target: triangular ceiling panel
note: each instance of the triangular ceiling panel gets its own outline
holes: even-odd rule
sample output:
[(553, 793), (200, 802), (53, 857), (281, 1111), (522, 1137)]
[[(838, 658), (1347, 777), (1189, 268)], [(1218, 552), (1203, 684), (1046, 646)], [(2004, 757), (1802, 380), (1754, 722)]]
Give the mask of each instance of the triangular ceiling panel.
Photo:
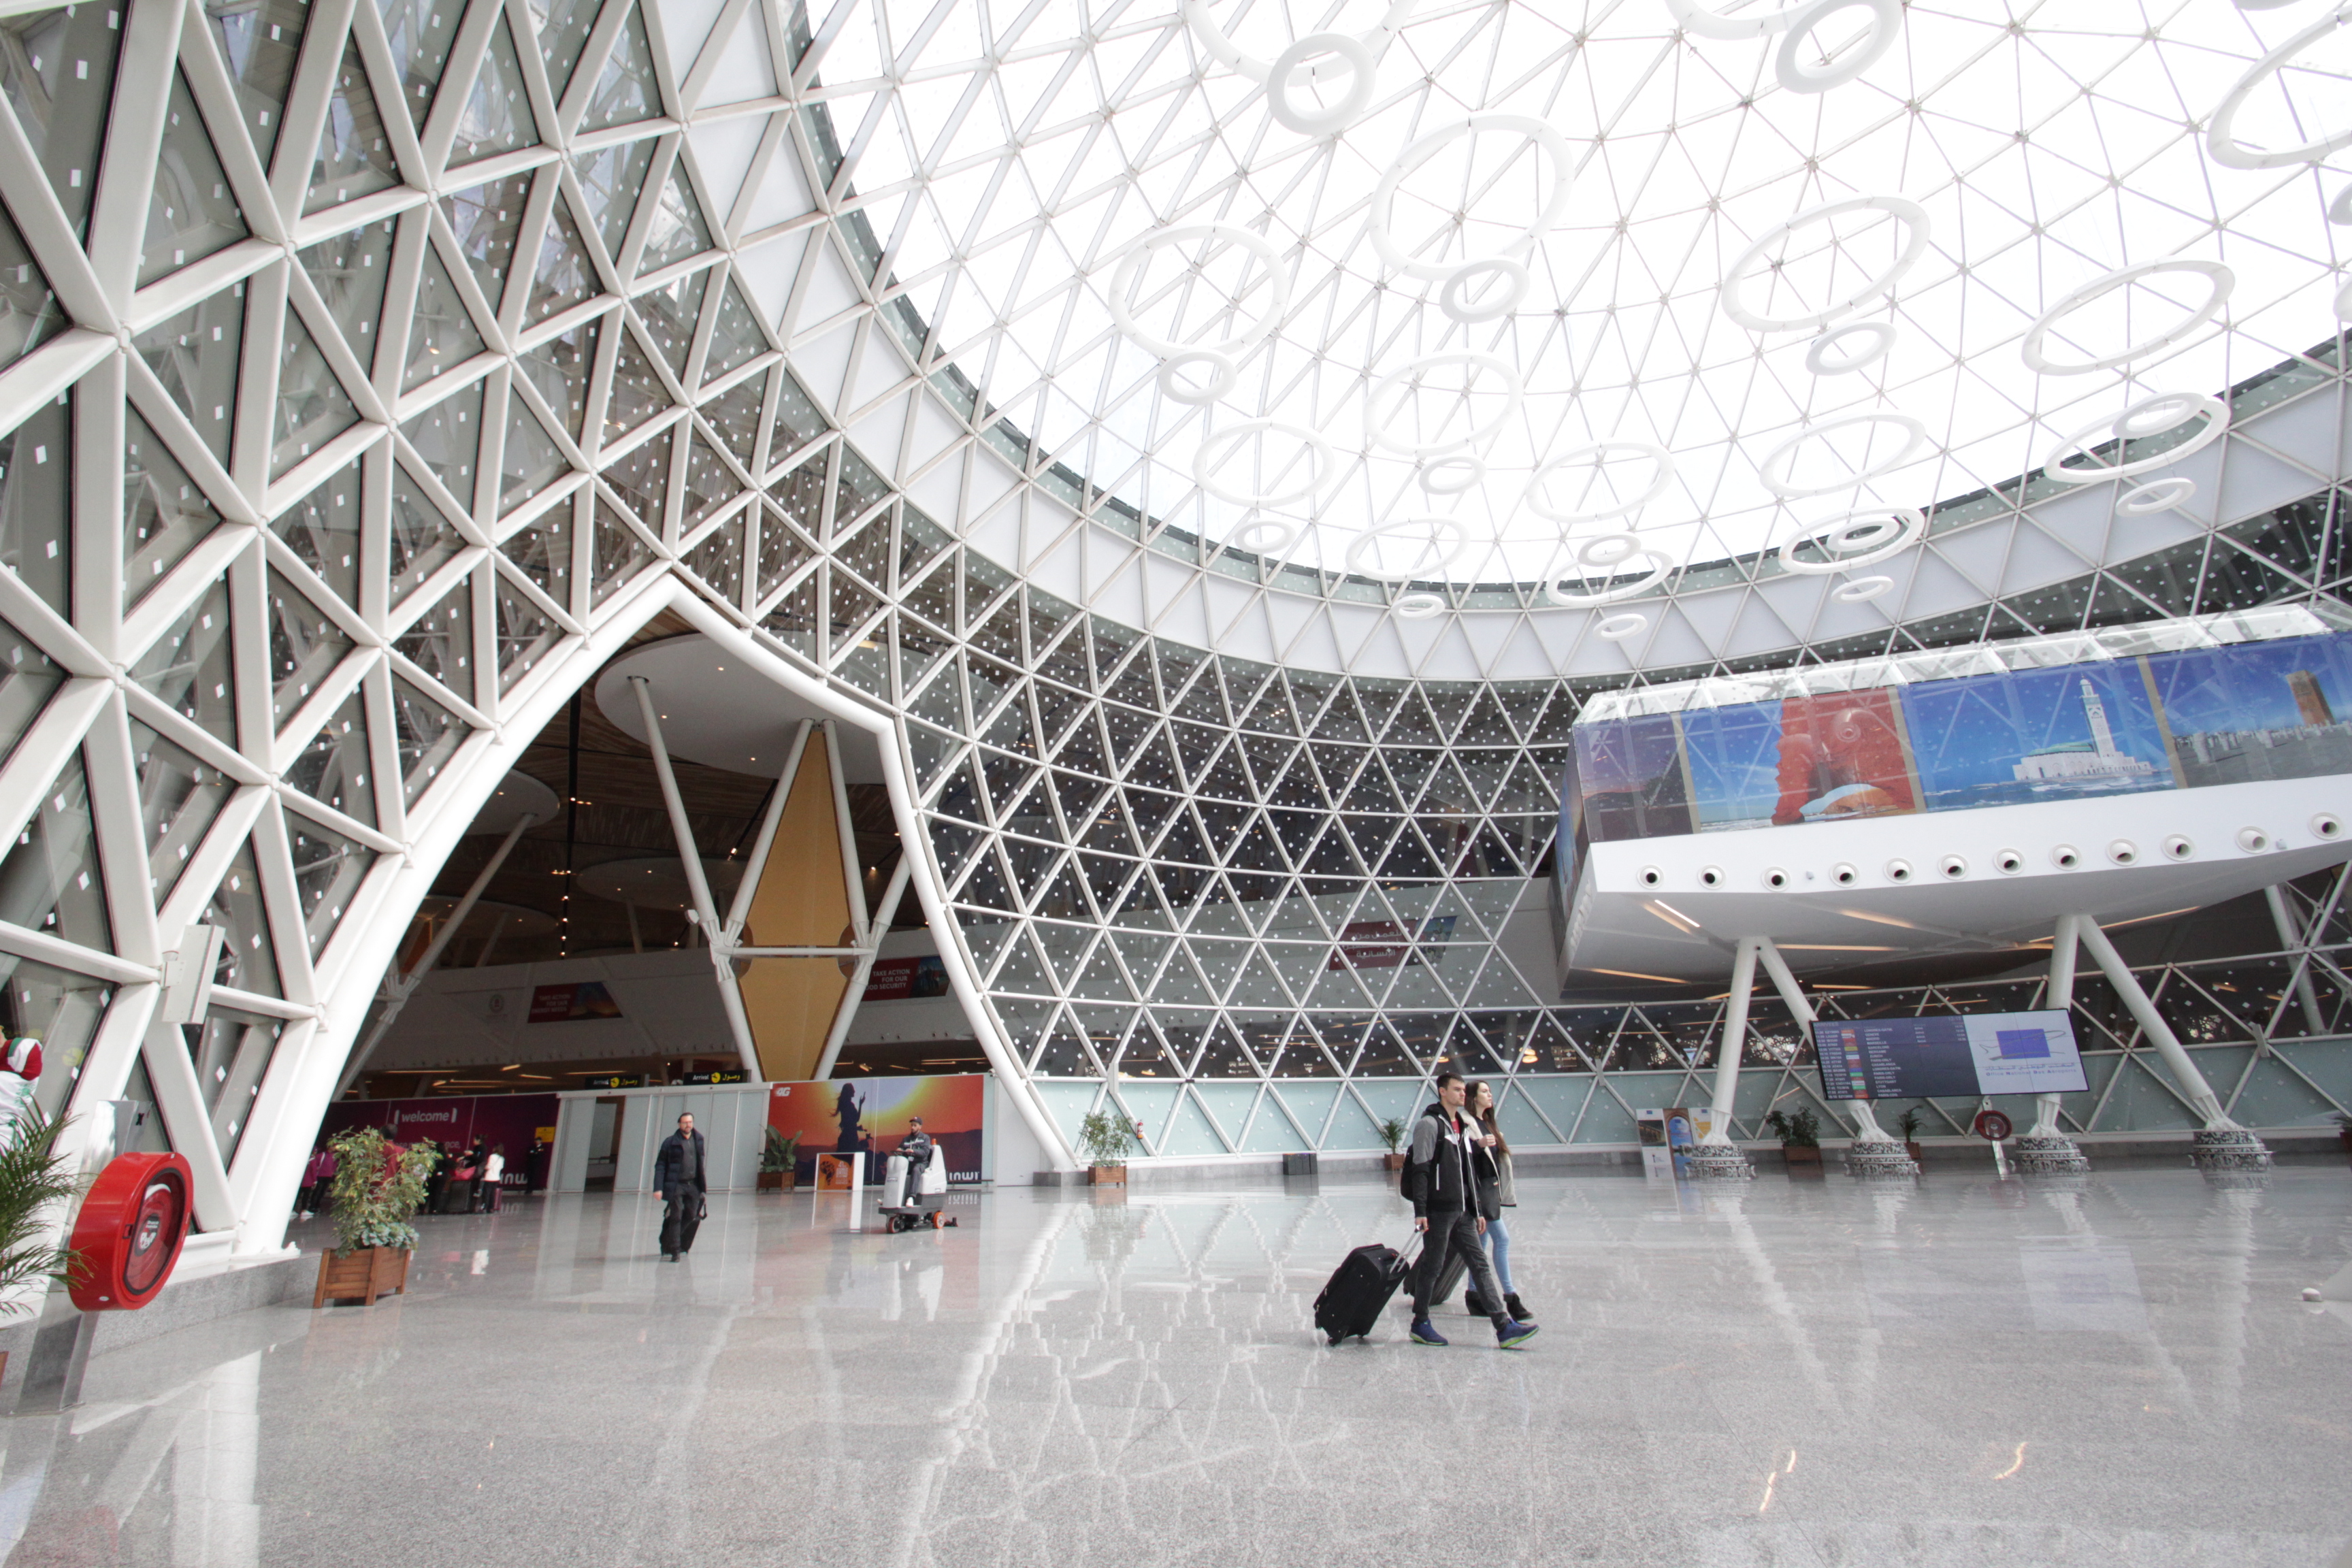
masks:
[(248, 231), (184, 73), (175, 68), (166, 105), (163, 135), (140, 258), (138, 283), (142, 287), (247, 237)]
[(399, 184), (400, 175), (385, 133), (377, 100), (355, 41), (347, 39), (331, 93), (329, 106), (305, 190), (303, 210), (307, 216)]
[(539, 142), (539, 132), (529, 100), (512, 35), (502, 11), (493, 26), (489, 41), (463, 113), (458, 116), (447, 162), (452, 168), (530, 146)]
[(615, 38), (594, 89), (585, 105), (580, 130), (594, 131), (656, 118), (664, 113), (650, 45), (642, 17), (633, 5)]

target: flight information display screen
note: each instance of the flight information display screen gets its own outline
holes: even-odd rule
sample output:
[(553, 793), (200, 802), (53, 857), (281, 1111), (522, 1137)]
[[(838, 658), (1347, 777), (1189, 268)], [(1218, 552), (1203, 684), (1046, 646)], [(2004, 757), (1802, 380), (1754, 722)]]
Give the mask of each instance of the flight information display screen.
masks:
[(1825, 1098), (1835, 1100), (1889, 1100), (2084, 1091), (2088, 1086), (2067, 1013), (2054, 1010), (2026, 1013), (1897, 1017), (1817, 1022), (1813, 1028)]

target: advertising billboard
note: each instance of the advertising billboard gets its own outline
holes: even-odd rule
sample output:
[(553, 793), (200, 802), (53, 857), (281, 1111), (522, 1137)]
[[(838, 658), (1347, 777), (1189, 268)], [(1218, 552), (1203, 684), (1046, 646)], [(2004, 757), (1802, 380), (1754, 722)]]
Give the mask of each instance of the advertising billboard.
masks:
[(783, 1137), (798, 1137), (796, 1168), (802, 1182), (814, 1181), (818, 1155), (866, 1153), (868, 1173), (875, 1173), (907, 1133), (908, 1118), (919, 1116), (940, 1150), (951, 1184), (981, 1181), (986, 1074), (932, 1077), (906, 1077), (771, 1084), (768, 1098), (768, 1125)]

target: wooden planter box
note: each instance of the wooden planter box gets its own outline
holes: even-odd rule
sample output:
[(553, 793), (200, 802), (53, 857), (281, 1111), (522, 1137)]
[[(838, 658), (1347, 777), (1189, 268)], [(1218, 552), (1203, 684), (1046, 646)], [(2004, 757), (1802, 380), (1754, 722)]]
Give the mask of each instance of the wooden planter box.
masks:
[(756, 1173), (756, 1191), (796, 1191), (796, 1171), (762, 1171)]
[(1127, 1184), (1127, 1166), (1121, 1165), (1094, 1165), (1089, 1168), (1090, 1184), (1097, 1186), (1118, 1186), (1124, 1187)]
[(1924, 1166), (1925, 1158), (1923, 1146), (1918, 1142), (1906, 1140), (1904, 1146), (1909, 1158)]
[(1401, 1153), (1387, 1153), (1382, 1156), (1383, 1167), (1386, 1171), (1393, 1172), (1402, 1171), (1406, 1164), (1406, 1157)]
[(357, 1299), (369, 1307), (383, 1294), (404, 1293), (404, 1283), (412, 1255), (410, 1250), (388, 1247), (359, 1248), (348, 1256), (339, 1256), (331, 1248), (322, 1253), (313, 1304), (315, 1310), (332, 1300)]
[(1822, 1157), (1821, 1149), (1817, 1146), (1807, 1147), (1783, 1144), (1784, 1159), (1789, 1169), (1793, 1172), (1801, 1170), (1818, 1172), (1822, 1169)]

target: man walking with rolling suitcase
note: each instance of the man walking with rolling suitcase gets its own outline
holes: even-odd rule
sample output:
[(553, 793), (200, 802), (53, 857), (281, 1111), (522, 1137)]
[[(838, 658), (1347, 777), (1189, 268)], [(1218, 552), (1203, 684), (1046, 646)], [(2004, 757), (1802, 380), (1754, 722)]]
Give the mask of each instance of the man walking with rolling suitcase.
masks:
[[(1411, 1336), (1417, 1344), (1447, 1345), (1430, 1321), (1431, 1298), (1449, 1251), (1471, 1270), (1480, 1299), (1493, 1304), (1505, 1299), (1481, 1239), (1496, 1168), (1484, 1146), (1479, 1125), (1463, 1115), (1467, 1088), (1459, 1074), (1444, 1071), (1437, 1079), (1438, 1100), (1416, 1122), (1404, 1176), (1404, 1193), (1413, 1205), (1416, 1230), (1423, 1232), (1423, 1245), (1412, 1276), (1413, 1315)], [(1499, 1311), (1490, 1314), (1499, 1345), (1515, 1349), (1534, 1336), (1538, 1329)]]
[(677, 1261), (691, 1247), (704, 1214), (707, 1188), (706, 1146), (704, 1137), (696, 1129), (691, 1113), (679, 1116), (677, 1131), (664, 1141), (656, 1156), (653, 1183), (665, 1203), (660, 1245), (665, 1261)]

